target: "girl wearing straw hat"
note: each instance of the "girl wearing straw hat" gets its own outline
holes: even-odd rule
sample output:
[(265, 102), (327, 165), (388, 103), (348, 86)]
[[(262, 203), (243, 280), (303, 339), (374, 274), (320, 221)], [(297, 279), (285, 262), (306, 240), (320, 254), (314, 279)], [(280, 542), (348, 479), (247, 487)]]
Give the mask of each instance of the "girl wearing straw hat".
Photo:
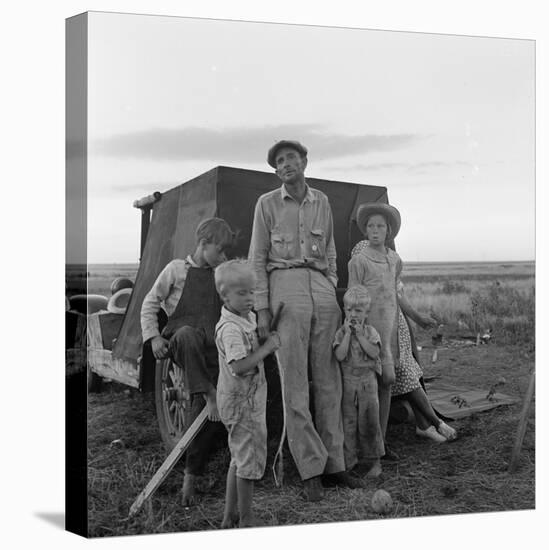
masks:
[[(402, 310), (415, 321), (425, 328), (436, 325), (436, 321), (429, 316), (417, 313), (405, 299), (401, 291), (400, 275), (402, 271), (402, 261), (396, 252), (388, 246), (397, 235), (401, 225), (400, 212), (392, 205), (376, 203), (365, 203), (357, 210), (357, 225), (366, 238), (354, 247), (348, 266), (349, 272), (349, 286), (360, 284), (366, 286), (372, 297), (372, 302), (369, 319), (370, 324), (376, 328), (381, 338), (381, 351), (382, 375), (379, 382), (379, 402), (381, 427), (385, 437), (388, 421), (393, 384), (397, 394), (406, 394), (415, 413), (418, 424), (416, 434), (440, 442), (456, 438), (456, 431), (440, 420), (432, 408), (420, 382), (422, 374), (420, 366), (414, 359), (411, 351), (410, 332)], [(386, 447), (386, 458), (398, 458)]]

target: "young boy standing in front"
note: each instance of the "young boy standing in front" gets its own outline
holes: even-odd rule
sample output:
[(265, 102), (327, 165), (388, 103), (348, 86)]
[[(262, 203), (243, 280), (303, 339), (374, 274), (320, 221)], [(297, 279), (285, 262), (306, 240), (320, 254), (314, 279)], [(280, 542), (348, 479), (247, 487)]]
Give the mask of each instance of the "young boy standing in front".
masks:
[(366, 477), (378, 477), (381, 473), (380, 457), (384, 454), (384, 446), (379, 414), (378, 386), (377, 378), (382, 372), (380, 360), (380, 336), (372, 326), (366, 323), (371, 300), (367, 288), (358, 285), (347, 289), (343, 299), (345, 317), (344, 324), (336, 333), (334, 340), (335, 357), (340, 361), (343, 383), (343, 396), (342, 403), (344, 434), (344, 451), (347, 470), (352, 470), (360, 460), (371, 463)]
[[(143, 302), (141, 312), (141, 323), (144, 344), (149, 342), (155, 359), (161, 359), (169, 355), (185, 374), (185, 385), (191, 396), (191, 409), (188, 422), (193, 421), (206, 405), (209, 420), (190, 445), (186, 453), (185, 473), (182, 500), (185, 506), (194, 503), (196, 478), (202, 475), (212, 444), (223, 435), (224, 429), (220, 423), (216, 402), (216, 384), (219, 370), (214, 335), (215, 324), (219, 318), (221, 305), (215, 286), (213, 269), (226, 259), (225, 251), (233, 245), (234, 235), (227, 223), (219, 218), (210, 218), (201, 222), (196, 229), (196, 250), (184, 259), (173, 259), (161, 272)], [(161, 308), (168, 314), (168, 321), (161, 334), (158, 322), (158, 313)]]
[(252, 503), (254, 481), (264, 477), (267, 449), (266, 408), (267, 387), (262, 359), (280, 347), (278, 333), (272, 332), (260, 347), (256, 333), (256, 318), (253, 312), (256, 277), (253, 268), (245, 260), (231, 260), (220, 265), (215, 272), (216, 287), (224, 303), (220, 319), (216, 326), (216, 343), (219, 353), (219, 376), (217, 388), (217, 400), (220, 417), (228, 431), (228, 442), (231, 455), (231, 460), (227, 474), (225, 511), (222, 524), (222, 528), (254, 526)]

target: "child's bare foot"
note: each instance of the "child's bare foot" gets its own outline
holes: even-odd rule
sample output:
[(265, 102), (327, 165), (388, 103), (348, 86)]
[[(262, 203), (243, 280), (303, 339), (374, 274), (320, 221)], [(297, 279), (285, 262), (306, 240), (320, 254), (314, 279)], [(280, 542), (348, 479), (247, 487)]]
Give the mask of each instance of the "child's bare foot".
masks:
[(364, 477), (371, 478), (376, 478), (380, 476), (382, 472), (382, 469), (381, 464), (379, 459), (373, 463), (373, 464), (366, 474), (366, 476)]
[(184, 478), (182, 490), (182, 506), (191, 506), (195, 504), (197, 500), (195, 489), (196, 476), (191, 474), (185, 473)]
[(235, 528), (239, 526), (239, 519), (238, 514), (234, 515), (225, 516), (222, 521), (221, 525), (221, 529), (230, 529)]
[(455, 440), (457, 437), (457, 433), (455, 429), (449, 426), (445, 423), (441, 421), (437, 429), (438, 432), (449, 441)]

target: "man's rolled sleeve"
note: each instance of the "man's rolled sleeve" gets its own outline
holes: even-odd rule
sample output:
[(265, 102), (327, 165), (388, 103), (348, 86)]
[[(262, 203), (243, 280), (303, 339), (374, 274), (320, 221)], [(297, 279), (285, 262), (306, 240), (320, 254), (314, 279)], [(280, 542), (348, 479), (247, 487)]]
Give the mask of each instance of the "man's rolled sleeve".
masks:
[(267, 227), (261, 199), (256, 204), (254, 215), (252, 233), (248, 258), (252, 264), (257, 276), (257, 283), (255, 297), (255, 309), (258, 311), (269, 307), (269, 292), (268, 275), (266, 270), (266, 266), (270, 247), (270, 233)]

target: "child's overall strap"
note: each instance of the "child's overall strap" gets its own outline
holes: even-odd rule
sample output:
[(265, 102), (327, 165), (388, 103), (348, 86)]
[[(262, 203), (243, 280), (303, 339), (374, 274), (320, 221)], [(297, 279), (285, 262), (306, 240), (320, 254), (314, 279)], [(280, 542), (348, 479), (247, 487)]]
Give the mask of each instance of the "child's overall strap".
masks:
[(210, 268), (203, 268), (189, 267), (181, 297), (173, 313), (169, 318), (166, 326), (163, 331), (162, 335), (169, 339), (177, 329), (183, 326), (190, 326), (196, 328), (203, 328), (206, 333), (208, 345), (215, 346), (214, 335), (215, 326), (220, 317), (221, 307), (221, 301), (215, 287), (214, 270)]

